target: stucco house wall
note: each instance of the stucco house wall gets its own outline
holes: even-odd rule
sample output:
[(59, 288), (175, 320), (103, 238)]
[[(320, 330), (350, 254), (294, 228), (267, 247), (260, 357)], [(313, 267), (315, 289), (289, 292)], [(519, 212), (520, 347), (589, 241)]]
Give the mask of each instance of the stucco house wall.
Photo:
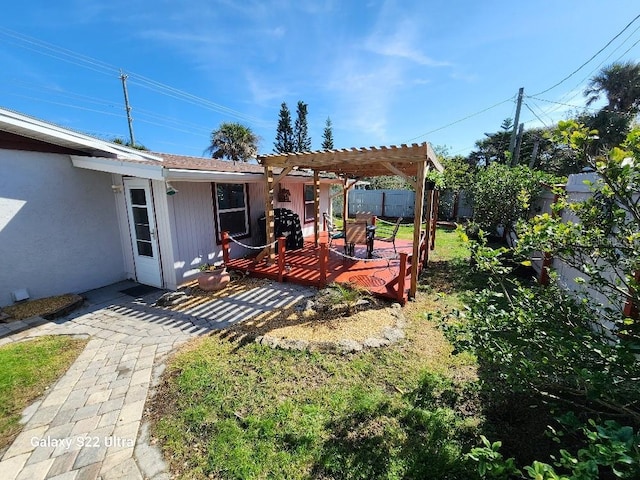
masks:
[(14, 150), (0, 149), (0, 257), (2, 264), (0, 271), (0, 306), (12, 304), (11, 291), (25, 287), (33, 298), (72, 292), (76, 293), (103, 286), (126, 278), (111, 176), (110, 174), (74, 168), (68, 155)]

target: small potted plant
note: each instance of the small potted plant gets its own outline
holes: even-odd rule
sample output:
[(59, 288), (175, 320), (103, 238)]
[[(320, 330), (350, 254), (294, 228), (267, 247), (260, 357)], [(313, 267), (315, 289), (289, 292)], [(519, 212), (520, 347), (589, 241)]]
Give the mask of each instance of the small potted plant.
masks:
[(198, 277), (198, 284), (199, 288), (205, 291), (215, 291), (224, 289), (230, 281), (230, 276), (226, 269), (224, 263), (220, 261), (212, 264), (206, 263), (200, 267), (200, 273)]
[(443, 173), (435, 170), (432, 170), (427, 173), (426, 177), (425, 186), (426, 190), (444, 189), (445, 185), (445, 182)]

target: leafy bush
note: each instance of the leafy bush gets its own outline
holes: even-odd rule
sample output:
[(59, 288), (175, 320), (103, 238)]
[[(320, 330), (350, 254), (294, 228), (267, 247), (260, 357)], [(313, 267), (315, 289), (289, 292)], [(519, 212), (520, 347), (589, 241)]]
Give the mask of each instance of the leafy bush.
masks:
[[(518, 478), (584, 480), (607, 478), (640, 478), (640, 434), (633, 430), (640, 425), (640, 363), (637, 320), (626, 318), (617, 306), (622, 298), (629, 298), (637, 307), (640, 303), (637, 274), (640, 262), (640, 130), (631, 132), (622, 148), (614, 149), (605, 156), (588, 160), (598, 171), (600, 180), (592, 185), (593, 195), (585, 201), (571, 203), (561, 196), (553, 215), (540, 215), (518, 225), (519, 243), (517, 249), (487, 248), (482, 231), (471, 248), (475, 266), (493, 274), (493, 284), (470, 300), (464, 320), (445, 324), (447, 335), (459, 349), (469, 349), (477, 355), (485, 387), (491, 395), (507, 397), (519, 393), (541, 399), (566, 411), (576, 410), (572, 429), (555, 431), (555, 440), (560, 444), (559, 455), (552, 457), (553, 464), (537, 460), (519, 470), (514, 459), (505, 459), (500, 452), (501, 443), (482, 438), (483, 445), (472, 450), (469, 457), (477, 462), (482, 478)], [(587, 274), (584, 286), (609, 298), (611, 307), (604, 308), (585, 290), (582, 296), (571, 294), (553, 284), (549, 287), (529, 286), (507, 278), (517, 258), (532, 251), (546, 252)], [(529, 198), (525, 189), (511, 190), (510, 199), (519, 198), (520, 202), (487, 212), (486, 228), (494, 228), (496, 219), (523, 218)], [(556, 136), (574, 150), (586, 152), (593, 133), (572, 122), (561, 123)], [(486, 192), (498, 192), (502, 179), (486, 175)], [(578, 221), (562, 222), (560, 210), (572, 212)]]
[[(527, 477), (517, 468), (513, 458), (505, 459), (499, 451), (502, 442), (489, 442), (485, 436), (481, 437), (483, 446), (472, 449), (468, 457), (478, 463), (478, 472), (482, 478), (499, 479), (528, 478), (539, 480), (599, 480), (604, 478), (635, 479), (640, 478), (640, 433), (634, 432), (633, 427), (623, 426), (614, 421), (607, 421), (600, 425), (592, 420), (579, 428), (585, 441), (585, 446), (573, 454), (565, 449), (560, 449), (558, 456), (553, 457), (554, 466), (547, 463), (536, 461), (522, 469), (527, 473)], [(559, 436), (554, 437), (559, 441)]]
[(476, 354), (486, 380), (496, 390), (508, 395), (517, 392), (534, 393), (559, 402), (606, 415), (614, 414), (627, 417), (640, 424), (640, 384), (631, 380), (638, 376), (640, 364), (631, 345), (625, 340), (613, 341), (606, 330), (595, 324), (596, 314), (587, 303), (578, 301), (557, 287), (527, 287), (515, 284), (514, 290), (498, 292), (490, 289), (478, 293), (468, 307), (464, 322), (445, 325), (447, 336), (460, 349), (470, 349)]
[[(589, 290), (595, 290), (609, 300), (610, 307), (598, 309), (600, 314), (620, 332), (640, 337), (640, 326), (630, 318), (622, 315), (621, 306), (628, 298), (637, 308), (640, 304), (640, 287), (637, 276), (640, 271), (640, 129), (635, 129), (629, 134), (625, 143), (598, 157), (588, 157), (588, 161), (598, 173), (598, 181), (590, 185), (593, 194), (585, 200), (573, 203), (562, 194), (554, 208), (555, 215), (540, 215), (519, 226), (519, 250), (523, 252), (538, 251), (546, 252), (586, 275), (584, 297), (589, 299)], [(594, 134), (575, 122), (561, 122), (556, 135), (558, 141), (565, 141), (569, 147), (578, 150), (588, 150), (590, 139)], [(572, 221), (564, 221), (560, 214), (563, 210), (572, 213), (576, 218)]]
[(474, 203), (474, 222), (490, 233), (494, 233), (498, 227), (504, 227), (506, 236), (512, 230), (518, 220), (528, 217), (532, 201), (543, 191), (545, 184), (553, 184), (558, 182), (559, 178), (544, 172), (533, 170), (524, 166), (510, 167), (503, 164), (493, 163), (488, 167), (478, 171), (473, 189)]

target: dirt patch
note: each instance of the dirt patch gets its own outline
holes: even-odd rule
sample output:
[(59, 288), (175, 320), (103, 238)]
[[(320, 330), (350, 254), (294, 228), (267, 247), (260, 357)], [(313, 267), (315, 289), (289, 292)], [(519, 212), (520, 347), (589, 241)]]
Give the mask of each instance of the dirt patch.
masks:
[(65, 294), (63, 295), (55, 296), (21, 302), (1, 309), (0, 321), (9, 322), (16, 320), (20, 320), (36, 316), (50, 319), (65, 315), (81, 305), (84, 300), (81, 296), (74, 294)]

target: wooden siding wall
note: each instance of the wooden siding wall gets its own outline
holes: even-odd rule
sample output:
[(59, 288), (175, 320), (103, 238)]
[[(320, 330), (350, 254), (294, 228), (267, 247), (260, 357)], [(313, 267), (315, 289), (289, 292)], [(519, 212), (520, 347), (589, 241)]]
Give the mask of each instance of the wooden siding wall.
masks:
[(169, 203), (171, 196), (166, 195), (166, 185), (164, 181), (152, 180), (151, 185), (154, 199), (154, 203), (157, 237), (160, 254), (160, 261), (163, 284), (165, 288), (174, 289), (181, 283), (177, 281), (174, 267), (175, 263), (173, 259), (174, 250), (173, 245), (175, 237), (171, 228), (171, 218), (169, 210)]
[[(274, 208), (287, 208), (297, 213), (300, 218), (300, 223), (302, 227), (302, 233), (305, 237), (313, 234), (313, 220), (307, 223), (304, 220), (304, 185), (313, 185), (313, 179), (309, 179), (309, 183), (288, 183), (284, 182), (277, 186), (274, 195)], [(322, 212), (329, 212), (329, 185), (320, 184), (320, 218), (322, 222)], [(281, 188), (285, 188), (291, 192), (291, 202), (277, 202), (278, 190)], [(322, 230), (322, 224), (319, 229)]]
[(210, 263), (222, 259), (222, 249), (216, 242), (214, 231), (214, 215), (211, 183), (187, 182), (172, 182), (178, 193), (167, 197), (170, 220), (172, 227), (172, 236), (175, 240), (173, 247), (173, 269), (175, 273), (176, 284), (180, 285), (196, 278), (200, 266), (205, 263)]
[[(171, 226), (171, 238), (173, 278), (178, 286), (196, 278), (199, 266), (207, 262), (211, 263), (222, 259), (222, 247), (216, 243), (213, 198), (211, 183), (201, 182), (171, 182), (178, 192), (174, 195), (166, 197), (169, 219)], [(259, 220), (264, 214), (264, 183), (247, 183), (249, 201), (250, 227), (251, 237), (238, 240), (247, 245), (257, 246), (261, 244)], [(291, 183), (280, 184), (291, 192), (291, 202), (275, 202), (275, 208), (288, 208), (300, 215), (304, 236), (313, 235), (313, 221), (304, 225), (303, 183)], [(322, 184), (321, 189), (321, 212), (329, 210), (329, 185)], [(230, 252), (232, 259), (256, 252), (244, 248), (232, 242)], [(163, 252), (163, 267), (167, 256)], [(165, 244), (169, 243), (165, 238)]]
[(125, 198), (122, 175), (116, 174), (112, 174), (112, 185), (116, 185), (122, 187), (121, 193), (114, 194), (116, 202), (117, 215), (120, 232), (120, 236), (123, 253), (123, 259), (125, 270), (125, 278), (130, 279), (135, 279), (135, 270), (133, 253), (133, 249), (129, 227)]

